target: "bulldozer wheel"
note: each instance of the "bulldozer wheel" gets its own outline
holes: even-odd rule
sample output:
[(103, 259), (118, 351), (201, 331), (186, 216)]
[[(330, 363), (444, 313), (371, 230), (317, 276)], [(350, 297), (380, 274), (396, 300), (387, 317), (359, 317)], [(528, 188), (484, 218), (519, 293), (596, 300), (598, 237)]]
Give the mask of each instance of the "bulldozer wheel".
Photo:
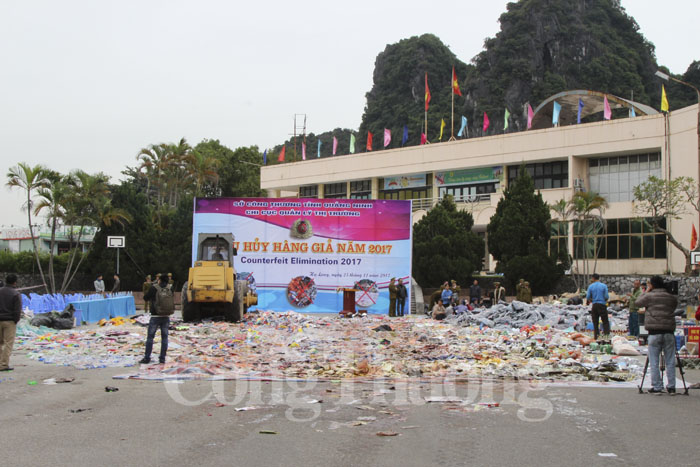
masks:
[(245, 311), (243, 301), (247, 287), (247, 282), (244, 280), (236, 280), (234, 283), (234, 296), (232, 304), (227, 304), (226, 317), (227, 321), (237, 322), (241, 320)]
[(187, 287), (188, 285), (186, 281), (183, 286), (181, 295), (182, 311), (182, 320), (185, 322), (197, 321), (201, 319), (200, 311), (200, 307), (198, 303), (189, 302), (187, 299)]

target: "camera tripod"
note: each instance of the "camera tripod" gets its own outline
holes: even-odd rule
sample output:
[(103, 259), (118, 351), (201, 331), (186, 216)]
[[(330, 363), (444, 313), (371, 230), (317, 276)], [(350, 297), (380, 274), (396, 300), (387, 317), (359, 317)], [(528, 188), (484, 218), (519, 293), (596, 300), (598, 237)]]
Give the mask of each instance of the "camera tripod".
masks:
[[(680, 371), (681, 379), (683, 383), (684, 391), (682, 394), (689, 395), (688, 388), (685, 381), (683, 368), (682, 363), (678, 351), (674, 345), (677, 367)], [(648, 369), (649, 363), (649, 356), (647, 352), (647, 356), (645, 364), (641, 383), (638, 387), (640, 395), (644, 393), (643, 388), (644, 380)], [(665, 371), (665, 360), (663, 350), (662, 350), (659, 356), (659, 369), (661, 378), (663, 379)]]

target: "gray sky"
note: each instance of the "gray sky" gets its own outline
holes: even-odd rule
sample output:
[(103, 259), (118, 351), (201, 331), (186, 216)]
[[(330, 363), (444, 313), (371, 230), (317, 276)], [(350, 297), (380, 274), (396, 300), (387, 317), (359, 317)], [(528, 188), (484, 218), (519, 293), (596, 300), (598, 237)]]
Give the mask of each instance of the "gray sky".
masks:
[[(239, 2), (220, 0), (105, 1), (91, 0), (0, 0), (0, 138), (3, 181), (0, 226), (26, 225), (26, 215), (20, 211), (20, 192), (13, 193), (4, 187), (6, 170), (15, 163), (44, 164), (63, 173), (79, 167), (89, 172), (103, 171), (118, 179), (125, 165), (134, 165), (138, 150), (152, 143), (173, 142), (184, 136), (193, 145), (205, 138), (217, 139), (231, 148), (254, 145), (264, 149), (285, 140), (292, 131), (294, 113), (307, 114), (307, 131), (318, 133), (338, 127), (358, 128), (365, 103), (364, 94), (371, 89), (375, 57), (386, 45), (417, 34), (434, 33), (463, 61), (468, 62), (482, 49), (484, 38), (494, 36), (499, 30), (498, 18), (505, 9), (506, 1), (463, 0), (427, 3), (423, 0), (334, 2), (312, 0)], [(698, 59), (696, 30), (700, 9), (698, 0), (623, 0), (623, 5), (638, 22), (642, 33), (656, 45), (657, 60), (676, 73), (684, 72), (693, 59)]]

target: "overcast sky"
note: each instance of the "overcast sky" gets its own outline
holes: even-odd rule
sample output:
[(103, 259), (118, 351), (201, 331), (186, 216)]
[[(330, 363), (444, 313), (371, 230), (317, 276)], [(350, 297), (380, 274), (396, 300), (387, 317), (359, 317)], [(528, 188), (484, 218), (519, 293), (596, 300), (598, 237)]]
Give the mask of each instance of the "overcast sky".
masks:
[[(44, 164), (63, 173), (79, 167), (89, 172), (103, 171), (118, 179), (125, 165), (134, 165), (138, 150), (152, 143), (173, 142), (184, 136), (193, 145), (205, 138), (217, 139), (232, 148), (257, 144), (262, 150), (282, 142), (293, 131), (294, 113), (307, 114), (307, 131), (318, 133), (338, 127), (358, 129), (365, 103), (365, 93), (371, 89), (375, 57), (389, 44), (422, 33), (435, 33), (461, 60), (468, 62), (482, 49), (484, 38), (494, 36), (499, 30), (498, 18), (508, 2), (499, 0), (422, 1), (316, 1), (134, 0), (0, 0), (0, 134), (3, 186), (7, 169), (18, 162)], [(700, 15), (700, 3), (696, 0), (623, 0), (623, 6), (637, 20), (645, 37), (656, 45), (657, 60), (680, 74), (698, 56), (697, 19)], [(0, 226), (26, 225), (26, 215), (20, 212), (20, 194), (1, 188)]]

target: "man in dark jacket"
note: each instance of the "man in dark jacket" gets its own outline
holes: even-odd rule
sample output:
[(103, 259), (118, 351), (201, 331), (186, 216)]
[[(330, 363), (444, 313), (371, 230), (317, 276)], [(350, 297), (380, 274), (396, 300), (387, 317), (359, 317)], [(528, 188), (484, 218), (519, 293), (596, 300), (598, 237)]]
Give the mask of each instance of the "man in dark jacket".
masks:
[(407, 299), (407, 289), (403, 283), (401, 278), (399, 278), (396, 292), (397, 300), (397, 316), (404, 316), (406, 297)]
[(20, 319), (22, 307), (22, 302), (20, 293), (16, 289), (17, 276), (14, 274), (10, 274), (6, 277), (5, 286), (0, 289), (0, 371), (10, 371), (14, 368), (9, 367), (9, 361), (15, 340), (16, 326)]
[(478, 280), (475, 279), (470, 287), (469, 296), (470, 294), (470, 303), (475, 304), (476, 307), (481, 303), (482, 297), (482, 290), (479, 285)]
[[(168, 282), (168, 276), (165, 274), (161, 274), (158, 283), (153, 285), (144, 296), (144, 300), (149, 301), (152, 312), (148, 327), (145, 354), (144, 358), (139, 362), (143, 364), (149, 364), (155, 336), (158, 329), (160, 329), (161, 335), (161, 345), (159, 359), (159, 363), (164, 364), (168, 346), (168, 339), (169, 317), (173, 312), (173, 305), (172, 300), (173, 292), (172, 287)], [(159, 297), (170, 296), (167, 308), (163, 305), (166, 301)], [(162, 290), (165, 292), (158, 297)]]
[(674, 313), (678, 302), (677, 297), (667, 292), (664, 286), (663, 279), (659, 276), (653, 276), (650, 280), (648, 291), (640, 296), (635, 303), (641, 313), (645, 314), (645, 329), (649, 332), (648, 345), (648, 354), (652, 388), (649, 393), (663, 393), (663, 382), (659, 368), (660, 355), (663, 350), (668, 384), (667, 389), (669, 393), (675, 393), (675, 359), (676, 345), (674, 333), (676, 325)]

